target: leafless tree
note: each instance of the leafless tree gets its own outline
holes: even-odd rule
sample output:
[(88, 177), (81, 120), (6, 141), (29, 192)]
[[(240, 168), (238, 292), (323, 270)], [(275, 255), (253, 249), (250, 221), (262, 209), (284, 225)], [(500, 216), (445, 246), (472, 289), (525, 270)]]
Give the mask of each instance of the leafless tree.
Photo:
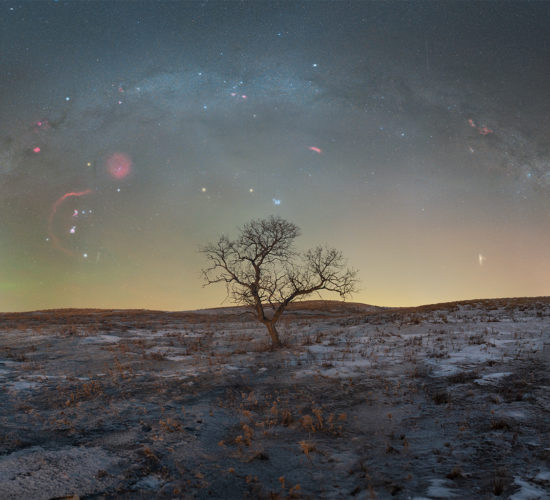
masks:
[(271, 338), (272, 348), (280, 347), (281, 343), (276, 325), (288, 304), (322, 290), (337, 292), (343, 299), (357, 291), (357, 271), (346, 267), (342, 253), (334, 248), (319, 246), (300, 254), (293, 247), (294, 239), (300, 235), (300, 230), (296, 225), (277, 216), (270, 216), (269, 218), (254, 220), (239, 228), (240, 235), (234, 241), (223, 235), (216, 242), (207, 244), (199, 250), (208, 258), (209, 266), (202, 270), (205, 286), (216, 283), (225, 283), (228, 295), (235, 303), (248, 305), (252, 307), (258, 320), (265, 325)]

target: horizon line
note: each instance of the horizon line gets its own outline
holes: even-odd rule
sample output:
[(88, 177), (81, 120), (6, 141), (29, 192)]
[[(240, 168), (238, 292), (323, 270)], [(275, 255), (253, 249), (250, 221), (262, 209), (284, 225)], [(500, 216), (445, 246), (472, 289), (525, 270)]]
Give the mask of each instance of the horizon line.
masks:
[[(461, 299), (448, 301), (418, 304), (418, 305), (385, 306), (360, 302), (329, 299), (318, 299), (302, 300), (290, 303), (289, 306), (315, 302), (324, 303), (335, 303), (359, 306), (373, 307), (383, 309), (412, 309), (424, 307), (477, 302), (481, 301), (526, 300), (545, 299), (550, 300), (550, 295), (545, 295), (541, 296), (526, 296), (504, 297), (482, 297), (470, 299)], [(131, 308), (117, 307), (57, 307), (51, 308), (16, 311), (0, 311), (0, 314), (21, 314), (40, 313), (58, 311), (121, 311), (135, 311), (166, 313), (193, 313), (218, 309), (243, 308), (253, 307), (245, 304), (231, 304), (233, 305), (208, 307), (203, 308), (174, 310), (156, 309), (150, 309), (142, 307)], [(270, 307), (268, 303), (266, 307)]]

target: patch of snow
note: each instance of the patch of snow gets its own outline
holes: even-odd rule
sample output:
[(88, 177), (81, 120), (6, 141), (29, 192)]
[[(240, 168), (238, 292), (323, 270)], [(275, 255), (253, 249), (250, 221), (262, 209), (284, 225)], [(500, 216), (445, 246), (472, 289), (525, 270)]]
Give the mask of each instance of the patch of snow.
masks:
[[(171, 359), (176, 361), (188, 359), (192, 356), (182, 355), (187, 351), (183, 348), (178, 348), (171, 346), (153, 346), (145, 351), (145, 353), (150, 355), (153, 354), (159, 354), (166, 357), (166, 359)], [(180, 359), (174, 359), (176, 358), (182, 358)], [(167, 357), (170, 355), (172, 357)]]
[(227, 370), (232, 371), (238, 371), (242, 370), (242, 367), (239, 367), (231, 365), (226, 365), (223, 367)]
[(162, 484), (162, 480), (158, 477), (154, 475), (150, 475), (140, 479), (137, 483), (135, 483), (134, 487), (142, 489), (158, 490)]
[(434, 376), (446, 376), (453, 375), (460, 371), (460, 367), (469, 366), (473, 366), (485, 363), (491, 360), (498, 360), (500, 356), (498, 353), (490, 353), (486, 350), (482, 349), (480, 345), (466, 345), (461, 349), (453, 352), (449, 352), (449, 357), (440, 359), (428, 359), (427, 362), (433, 366), (434, 370)]
[[(43, 383), (46, 382), (51, 379), (63, 379), (61, 380), (68, 379), (66, 375), (58, 375), (36, 374), (31, 374), (26, 376), (27, 379)], [(76, 377), (76, 379), (81, 380), (89, 380), (88, 378), (84, 377)]]
[(511, 339), (492, 338), (491, 341), (496, 347), (504, 347), (510, 344), (515, 344), (518, 342), (516, 341), (517, 340)]
[(429, 486), (427, 491), (427, 495), (432, 498), (452, 498), (457, 496), (454, 490), (444, 485), (448, 481), (444, 479), (431, 479), (431, 486)]
[(498, 415), (501, 416), (508, 417), (513, 419), (522, 420), (527, 418), (528, 416), (525, 412), (525, 411), (514, 409), (505, 409), (503, 410), (498, 412)]
[(498, 359), (498, 355), (490, 353), (480, 345), (466, 345), (461, 350), (454, 352), (450, 352), (450, 361), (454, 363), (484, 363), (490, 360)]
[(87, 337), (82, 340), (83, 343), (118, 343), (121, 339), (120, 337), (113, 335), (102, 334), (97, 336), (91, 337)]
[(520, 486), (520, 490), (515, 493), (509, 497), (509, 500), (546, 500), (550, 499), (550, 495), (544, 490), (532, 484), (527, 482), (516, 476), (514, 479), (514, 485)]
[(502, 372), (498, 373), (494, 373), (485, 375), (478, 379), (475, 379), (474, 382), (475, 383), (479, 385), (488, 385), (496, 383), (500, 379), (508, 376), (513, 374), (510, 372)]
[(425, 361), (432, 367), (432, 375), (435, 377), (445, 377), (449, 376), (454, 375), (462, 371), (461, 368), (451, 364), (443, 364), (441, 361), (429, 359)]
[(23, 380), (18, 380), (20, 381), (17, 381), (6, 384), (9, 389), (16, 391), (27, 390), (36, 388), (39, 384), (36, 382), (31, 382)]
[(167, 361), (168, 360), (177, 362), (184, 361), (191, 359), (192, 359), (192, 356), (188, 355), (175, 355), (171, 356), (166, 356)]
[(328, 346), (324, 344), (322, 345), (317, 345), (310, 346), (308, 348), (309, 353), (320, 354), (328, 353), (334, 350), (333, 347)]
[(147, 355), (148, 354), (158, 353), (161, 354), (166, 354), (170, 352), (170, 348), (166, 346), (153, 346), (145, 351)]
[(535, 478), (538, 481), (550, 482), (550, 471), (548, 470), (544, 471), (539, 472)]
[[(162, 337), (166, 334), (163, 332), (153, 332), (149, 330), (133, 330), (133, 334), (134, 333), (140, 337), (154, 338), (157, 337)], [(132, 340), (136, 340), (138, 338), (134, 337), (131, 337)]]
[(321, 370), (320, 373), (325, 376), (332, 377), (348, 377), (351, 375), (357, 374), (357, 372), (371, 367), (373, 364), (371, 360), (363, 359), (359, 359), (355, 360), (350, 360), (342, 362), (334, 361), (329, 362), (335, 366), (325, 369)]

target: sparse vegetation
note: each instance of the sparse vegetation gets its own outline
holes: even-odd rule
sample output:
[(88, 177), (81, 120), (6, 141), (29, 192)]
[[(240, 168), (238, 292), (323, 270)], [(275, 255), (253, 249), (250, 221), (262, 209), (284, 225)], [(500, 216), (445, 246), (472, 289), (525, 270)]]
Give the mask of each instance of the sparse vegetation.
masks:
[[(241, 307), (186, 313), (164, 313), (148, 311), (54, 311), (0, 316), (0, 376), (4, 390), (0, 395), (0, 467), (8, 476), (0, 476), (0, 489), (6, 498), (47, 498), (77, 495), (81, 497), (258, 498), (384, 498), (431, 497), (430, 488), (443, 485), (459, 497), (498, 496), (507, 499), (527, 483), (536, 492), (550, 485), (543, 473), (549, 455), (545, 452), (548, 373), (550, 299), (475, 301), (402, 310), (318, 301), (290, 304), (284, 315), (285, 349), (271, 352), (256, 320)], [(502, 318), (516, 318), (501, 327)]]

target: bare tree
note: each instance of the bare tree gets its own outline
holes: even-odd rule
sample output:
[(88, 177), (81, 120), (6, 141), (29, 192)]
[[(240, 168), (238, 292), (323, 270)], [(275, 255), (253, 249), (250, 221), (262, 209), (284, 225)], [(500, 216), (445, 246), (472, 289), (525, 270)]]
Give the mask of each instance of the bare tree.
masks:
[[(231, 240), (223, 235), (214, 243), (209, 243), (200, 249), (209, 261), (209, 266), (202, 270), (205, 286), (216, 283), (225, 283), (228, 295), (235, 303), (248, 305), (252, 307), (259, 321), (266, 326), (270, 336), (273, 349), (281, 345), (276, 325), (288, 304), (322, 290), (337, 292), (343, 299), (357, 291), (357, 271), (347, 268), (341, 252), (333, 248), (318, 246), (301, 254), (295, 251), (293, 245), (295, 238), (300, 235), (300, 230), (296, 225), (277, 216), (270, 216), (269, 218), (254, 220), (239, 228), (240, 233), (237, 239)], [(266, 313), (271, 308), (271, 314)]]

